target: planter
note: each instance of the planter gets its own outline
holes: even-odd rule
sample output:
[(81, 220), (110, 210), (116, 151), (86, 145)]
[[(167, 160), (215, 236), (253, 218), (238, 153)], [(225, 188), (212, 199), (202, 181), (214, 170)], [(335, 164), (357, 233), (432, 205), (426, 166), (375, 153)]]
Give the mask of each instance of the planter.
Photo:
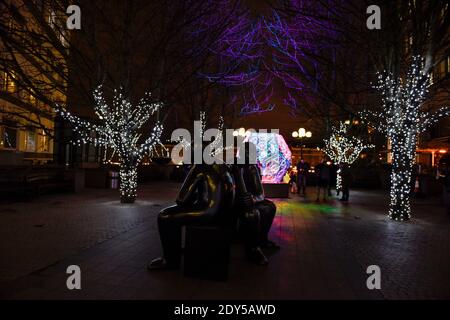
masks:
[(263, 187), (265, 195), (268, 198), (288, 198), (289, 196), (289, 184), (283, 183), (276, 184), (270, 183), (263, 183)]

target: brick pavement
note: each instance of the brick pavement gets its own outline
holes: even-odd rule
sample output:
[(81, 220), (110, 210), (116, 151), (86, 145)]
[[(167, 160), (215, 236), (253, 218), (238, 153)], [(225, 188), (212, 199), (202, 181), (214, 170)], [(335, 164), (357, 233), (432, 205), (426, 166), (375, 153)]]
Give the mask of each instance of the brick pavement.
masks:
[(92, 189), (86, 189), (82, 192), (77, 194), (63, 194), (47, 195), (30, 202), (4, 203), (0, 204), (0, 280), (10, 280), (48, 266), (70, 255), (112, 238), (137, 226), (148, 218), (152, 219), (162, 206), (170, 202), (176, 194), (178, 184), (165, 184), (163, 193), (156, 183), (141, 190), (139, 199), (135, 205), (123, 205), (118, 202), (118, 190)]
[[(123, 207), (112, 200), (110, 190), (97, 190), (88, 192), (83, 195), (60, 195), (43, 199), (31, 204), (23, 204), (24, 208), (29, 206), (42, 207), (49, 201), (58, 201), (69, 208), (74, 206), (72, 200), (79, 197), (88, 199), (83, 204), (82, 217), (76, 218), (77, 206), (63, 212), (70, 212), (68, 219), (43, 210), (28, 219), (28, 213), (20, 212), (14, 224), (49, 223), (43, 217), (56, 219), (60, 228), (71, 233), (61, 243), (69, 243), (73, 250), (61, 250), (54, 264), (0, 284), (0, 297), (10, 299), (252, 299), (379, 299), (450, 298), (450, 219), (437, 199), (416, 200), (414, 207), (414, 219), (407, 223), (392, 222), (385, 217), (387, 199), (383, 192), (353, 192), (350, 204), (346, 205), (334, 200), (324, 204), (317, 204), (306, 199), (295, 197), (288, 200), (277, 200), (278, 213), (270, 235), (282, 245), (282, 250), (270, 256), (270, 263), (268, 267), (253, 266), (244, 261), (241, 246), (233, 245), (229, 281), (220, 282), (186, 278), (179, 271), (149, 272), (144, 268), (148, 259), (161, 253), (155, 219), (159, 207), (153, 205), (171, 202), (177, 187), (171, 184), (143, 186), (143, 201), (134, 207)], [(70, 264), (80, 265), (82, 272), (82, 291), (68, 291), (65, 286), (65, 268)], [(382, 273), (382, 290), (372, 292), (366, 288), (366, 267), (372, 264), (380, 265)], [(47, 246), (44, 256), (55, 249), (62, 247), (57, 239), (64, 232), (44, 233), (38, 238), (33, 231), (26, 243), (30, 244), (34, 239)], [(31, 261), (40, 261), (41, 252), (22, 250), (34, 257)], [(0, 218), (3, 232), (5, 224), (0, 206)], [(26, 234), (31, 228), (23, 227), (20, 231)], [(101, 203), (109, 208), (103, 214)], [(82, 233), (82, 228), (87, 228), (90, 232)], [(8, 210), (20, 208), (11, 205)], [(91, 247), (83, 250), (81, 244)]]

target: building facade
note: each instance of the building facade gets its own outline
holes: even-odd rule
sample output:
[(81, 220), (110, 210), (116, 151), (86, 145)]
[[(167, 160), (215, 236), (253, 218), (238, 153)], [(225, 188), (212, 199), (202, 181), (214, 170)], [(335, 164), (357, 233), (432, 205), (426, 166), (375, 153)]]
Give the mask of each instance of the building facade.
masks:
[[(66, 35), (57, 24), (61, 24), (60, 19), (65, 13), (56, 14), (50, 1), (34, 1), (34, 8), (41, 12), (45, 20), (37, 22), (25, 4), (24, 0), (9, 0), (2, 3), (0, 8), (2, 12), (1, 27), (7, 30), (7, 35), (2, 37), (0, 43), (0, 144), (0, 165), (33, 165), (46, 164), (54, 161), (54, 103), (64, 104), (66, 100), (64, 74), (66, 70), (64, 59), (58, 50), (54, 50), (55, 44), (47, 40), (52, 38), (44, 30), (49, 26), (59, 37), (60, 44), (68, 51)], [(60, 72), (55, 72), (54, 65), (59, 66)]]
[(0, 165), (44, 164), (53, 161), (53, 139), (51, 134), (54, 128), (53, 116), (48, 107), (41, 103), (34, 97), (19, 89), (15, 83), (13, 78), (4, 72), (0, 79), (1, 89), (0, 96), (0, 108), (2, 111), (0, 114)]

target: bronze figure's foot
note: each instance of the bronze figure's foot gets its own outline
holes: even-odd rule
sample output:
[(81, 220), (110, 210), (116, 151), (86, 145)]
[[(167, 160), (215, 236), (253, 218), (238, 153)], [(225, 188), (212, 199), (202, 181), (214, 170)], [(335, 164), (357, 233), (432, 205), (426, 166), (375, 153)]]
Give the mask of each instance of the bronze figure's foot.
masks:
[(263, 250), (264, 249), (273, 250), (279, 250), (280, 248), (280, 246), (276, 243), (270, 240), (267, 241), (267, 242), (262, 245)]
[(252, 249), (248, 252), (247, 257), (250, 262), (260, 265), (266, 265), (268, 264), (268, 260), (267, 258), (259, 247)]
[(160, 257), (159, 257), (150, 261), (147, 265), (147, 269), (150, 270), (170, 270), (178, 268), (176, 267), (178, 266), (169, 265), (164, 258)]

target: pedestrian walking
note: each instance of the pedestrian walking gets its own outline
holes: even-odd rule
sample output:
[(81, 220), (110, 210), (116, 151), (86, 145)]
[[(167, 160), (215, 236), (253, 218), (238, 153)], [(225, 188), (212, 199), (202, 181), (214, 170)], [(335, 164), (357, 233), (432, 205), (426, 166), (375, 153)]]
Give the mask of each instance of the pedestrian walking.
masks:
[(317, 196), (316, 201), (319, 202), (320, 200), (320, 196), (322, 190), (323, 193), (323, 201), (327, 201), (328, 188), (330, 180), (330, 167), (327, 163), (325, 158), (323, 158), (321, 162), (315, 167), (315, 171), (317, 180)]
[(296, 166), (297, 168), (297, 182), (298, 194), (303, 194), (301, 195), (306, 196), (306, 184), (307, 174), (309, 170), (309, 163), (305, 162), (303, 158), (301, 158), (299, 162), (298, 162)]

